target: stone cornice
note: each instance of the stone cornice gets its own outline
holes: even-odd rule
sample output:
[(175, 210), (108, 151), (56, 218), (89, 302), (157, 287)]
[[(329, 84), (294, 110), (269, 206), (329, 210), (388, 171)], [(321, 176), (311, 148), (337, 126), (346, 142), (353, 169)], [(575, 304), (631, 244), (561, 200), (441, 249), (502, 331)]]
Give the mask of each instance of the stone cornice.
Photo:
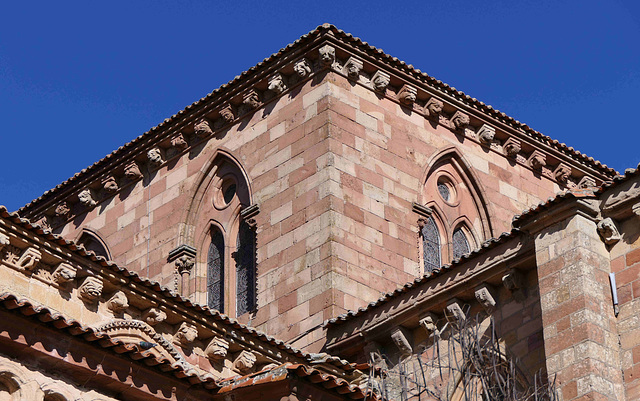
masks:
[[(577, 185), (582, 177), (590, 175), (601, 182), (608, 180), (614, 172), (589, 158), (533, 130), (509, 117), (394, 58), (329, 25), (324, 25), (303, 37), (165, 121), (20, 209), (25, 216), (34, 220), (40, 219), (51, 227), (58, 227), (115, 195), (124, 188), (141, 180), (151, 180), (151, 173), (203, 143), (213, 136), (226, 135), (231, 126), (316, 76), (331, 71), (352, 80), (446, 128), (495, 152), (505, 153), (517, 163), (537, 171), (541, 176), (558, 181), (559, 185), (571, 188)], [(542, 163), (531, 164), (532, 156), (537, 152), (547, 156)], [(478, 131), (487, 127), (492, 133), (490, 140)], [(61, 203), (67, 207), (62, 209), (67, 213), (56, 213)], [(562, 164), (565, 174), (560, 176), (557, 172)]]

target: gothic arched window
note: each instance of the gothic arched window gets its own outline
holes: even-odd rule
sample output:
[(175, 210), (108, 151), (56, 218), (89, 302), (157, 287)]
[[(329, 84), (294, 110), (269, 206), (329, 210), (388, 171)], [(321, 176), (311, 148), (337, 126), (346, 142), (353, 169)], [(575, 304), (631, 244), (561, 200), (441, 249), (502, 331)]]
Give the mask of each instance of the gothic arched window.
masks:
[(441, 265), (440, 235), (439, 234), (438, 229), (433, 218), (429, 216), (421, 230), (423, 249), (424, 269), (425, 273), (432, 273), (435, 269), (439, 269)]
[(256, 243), (255, 231), (251, 228), (247, 222), (243, 220), (240, 224), (237, 240), (236, 267), (236, 309), (238, 317), (239, 316), (256, 308), (255, 295), (256, 280), (255, 273), (256, 268), (255, 263), (255, 256), (256, 252), (255, 241)]
[(454, 230), (452, 237), (452, 241), (453, 259), (457, 259), (466, 254), (470, 253), (470, 248), (469, 243), (467, 237), (461, 227)]
[(213, 229), (207, 257), (207, 303), (210, 308), (220, 311), (224, 311), (224, 238), (221, 232), (217, 229)]

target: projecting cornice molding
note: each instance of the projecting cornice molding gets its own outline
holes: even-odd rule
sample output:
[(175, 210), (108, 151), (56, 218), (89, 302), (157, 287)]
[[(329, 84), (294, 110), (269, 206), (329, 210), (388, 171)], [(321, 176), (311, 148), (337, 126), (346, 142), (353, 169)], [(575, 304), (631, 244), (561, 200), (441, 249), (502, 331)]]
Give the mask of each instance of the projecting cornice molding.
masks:
[[(142, 135), (43, 195), (22, 208), (19, 212), (33, 220), (41, 219), (42, 226), (56, 228), (95, 207), (140, 180), (153, 180), (153, 172), (213, 137), (227, 135), (230, 126), (260, 110), (267, 104), (291, 93), (296, 88), (314, 77), (333, 72), (375, 92), (377, 96), (391, 100), (437, 124), (449, 129), (464, 139), (472, 140), (510, 158), (514, 162), (531, 169), (541, 176), (557, 182), (561, 187), (572, 188), (580, 185), (586, 179), (598, 184), (611, 179), (615, 171), (539, 133), (484, 104), (359, 40), (329, 25), (323, 25), (280, 51)], [(63, 202), (69, 210), (65, 215), (55, 211)]]

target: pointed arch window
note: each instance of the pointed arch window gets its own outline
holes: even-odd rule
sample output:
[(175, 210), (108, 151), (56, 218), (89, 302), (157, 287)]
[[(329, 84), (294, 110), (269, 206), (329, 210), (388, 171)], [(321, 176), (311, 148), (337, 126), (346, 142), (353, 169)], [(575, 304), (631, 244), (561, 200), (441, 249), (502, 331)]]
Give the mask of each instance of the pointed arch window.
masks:
[(207, 258), (207, 303), (210, 308), (220, 311), (224, 311), (224, 238), (222, 233), (217, 229), (212, 229), (212, 235), (211, 242), (209, 246)]
[(452, 236), (452, 241), (453, 259), (457, 259), (470, 252), (470, 248), (468, 240), (462, 228), (458, 227), (460, 228), (455, 229)]
[(256, 302), (255, 301), (256, 296), (255, 291), (256, 285), (255, 268), (256, 254), (256, 241), (255, 230), (243, 219), (240, 224), (237, 240), (236, 267), (236, 310), (238, 316), (255, 309)]
[(440, 236), (434, 220), (432, 217), (427, 217), (425, 223), (421, 229), (423, 247), (424, 273), (432, 273), (435, 269), (439, 269), (441, 265), (441, 257)]

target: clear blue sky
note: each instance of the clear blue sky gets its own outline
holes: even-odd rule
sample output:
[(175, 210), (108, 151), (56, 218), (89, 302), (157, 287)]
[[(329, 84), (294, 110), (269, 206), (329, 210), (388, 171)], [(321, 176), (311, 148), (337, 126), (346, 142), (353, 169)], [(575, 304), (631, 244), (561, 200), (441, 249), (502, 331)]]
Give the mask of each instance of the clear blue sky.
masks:
[(0, 203), (14, 210), (116, 149), (324, 22), (331, 23), (476, 98), (618, 170), (636, 166), (640, 160), (638, 123), (633, 119), (640, 114), (640, 4), (637, 0), (515, 1), (476, 1), (362, 2), (344, 1), (285, 2), (279, 1), (241, 2), (187, 1), (35, 2), (4, 2), (0, 22)]

